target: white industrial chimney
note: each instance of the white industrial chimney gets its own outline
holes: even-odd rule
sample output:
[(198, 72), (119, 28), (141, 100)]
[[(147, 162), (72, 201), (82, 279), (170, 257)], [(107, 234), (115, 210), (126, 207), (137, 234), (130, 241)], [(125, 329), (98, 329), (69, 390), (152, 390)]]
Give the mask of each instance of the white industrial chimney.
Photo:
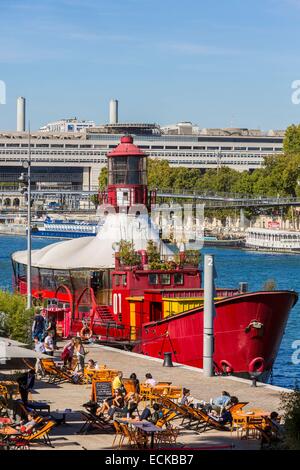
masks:
[(18, 97), (17, 100), (17, 132), (24, 132), (25, 130), (25, 111), (26, 101), (24, 97)]
[(109, 105), (109, 123), (112, 124), (117, 124), (118, 122), (118, 100), (112, 99), (111, 98)]

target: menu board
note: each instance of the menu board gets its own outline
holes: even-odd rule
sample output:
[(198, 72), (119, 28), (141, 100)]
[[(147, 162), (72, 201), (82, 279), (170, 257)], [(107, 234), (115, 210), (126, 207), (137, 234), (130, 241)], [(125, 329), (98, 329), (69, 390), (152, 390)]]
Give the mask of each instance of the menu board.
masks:
[(98, 403), (102, 402), (106, 399), (111, 397), (112, 395), (112, 386), (111, 382), (97, 381), (93, 381), (92, 394), (93, 394), (92, 399)]

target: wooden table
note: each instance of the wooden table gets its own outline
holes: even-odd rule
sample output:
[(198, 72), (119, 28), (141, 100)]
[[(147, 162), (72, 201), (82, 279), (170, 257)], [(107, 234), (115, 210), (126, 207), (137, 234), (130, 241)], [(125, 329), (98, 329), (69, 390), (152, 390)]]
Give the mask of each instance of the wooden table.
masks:
[(251, 420), (254, 419), (261, 419), (263, 423), (263, 420), (264, 416), (268, 416), (271, 414), (270, 413), (258, 408), (254, 408), (247, 411), (242, 409), (233, 414), (233, 422), (237, 421), (242, 419), (245, 423), (246, 432), (245, 436), (246, 440), (249, 436), (249, 431), (250, 429), (249, 424), (251, 424)]
[(154, 447), (154, 434), (157, 432), (162, 432), (163, 430), (159, 427), (150, 422), (146, 421), (141, 421), (130, 418), (116, 418), (116, 422), (117, 421), (124, 424), (129, 424), (135, 427), (141, 431), (146, 433), (150, 433), (151, 435), (150, 448), (153, 449)]
[(19, 395), (19, 385), (17, 381), (3, 380), (5, 381), (0, 381), (0, 385), (2, 385), (6, 387), (11, 399), (13, 396), (14, 395)]

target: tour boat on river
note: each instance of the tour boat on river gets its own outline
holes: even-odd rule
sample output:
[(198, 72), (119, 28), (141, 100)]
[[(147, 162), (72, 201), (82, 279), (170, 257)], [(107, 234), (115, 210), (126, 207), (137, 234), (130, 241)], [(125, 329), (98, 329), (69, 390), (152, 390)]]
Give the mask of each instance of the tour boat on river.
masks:
[(300, 253), (300, 231), (293, 231), (273, 229), (263, 228), (248, 228), (246, 231), (246, 235), (245, 246), (256, 250), (267, 251), (281, 252), (296, 253)]
[(99, 227), (98, 222), (88, 222), (80, 220), (66, 220), (54, 219), (48, 216), (47, 216), (44, 221), (42, 225), (35, 225), (32, 230), (32, 236), (52, 238), (77, 238), (81, 237), (94, 236), (97, 234)]
[[(121, 143), (108, 154), (108, 187), (106, 193), (101, 194), (102, 222), (101, 230), (93, 237), (83, 237), (53, 244), (32, 252), (32, 294), (37, 300), (49, 302), (43, 313), (56, 316), (58, 331), (63, 338), (78, 334), (84, 339), (94, 338), (101, 343), (132, 350), (139, 353), (163, 359), (165, 352), (171, 352), (173, 361), (199, 368), (203, 367), (203, 306), (204, 298), (199, 250), (186, 250), (183, 241), (177, 251), (169, 243), (164, 243), (159, 229), (144, 210), (153, 202), (153, 194), (148, 192), (146, 177), (146, 155), (134, 144), (131, 136), (121, 137)], [(216, 373), (227, 373), (248, 377), (256, 373), (263, 380), (267, 379), (274, 363), (291, 309), (299, 299), (296, 292), (287, 290), (248, 292), (243, 289), (217, 288), (215, 294), (215, 308), (214, 331), (215, 338), (214, 361)], [(12, 254), (15, 287), (22, 295), (27, 293), (27, 254), (25, 250)]]

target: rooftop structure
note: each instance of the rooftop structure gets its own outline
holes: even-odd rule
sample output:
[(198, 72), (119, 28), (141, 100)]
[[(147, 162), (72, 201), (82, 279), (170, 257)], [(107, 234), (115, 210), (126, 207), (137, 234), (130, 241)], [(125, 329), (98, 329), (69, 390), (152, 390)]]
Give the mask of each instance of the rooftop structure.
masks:
[(71, 119), (63, 119), (55, 121), (48, 123), (40, 128), (40, 131), (47, 132), (81, 132), (86, 129), (95, 127), (95, 122), (90, 120), (86, 121), (86, 120), (81, 121), (76, 118)]

